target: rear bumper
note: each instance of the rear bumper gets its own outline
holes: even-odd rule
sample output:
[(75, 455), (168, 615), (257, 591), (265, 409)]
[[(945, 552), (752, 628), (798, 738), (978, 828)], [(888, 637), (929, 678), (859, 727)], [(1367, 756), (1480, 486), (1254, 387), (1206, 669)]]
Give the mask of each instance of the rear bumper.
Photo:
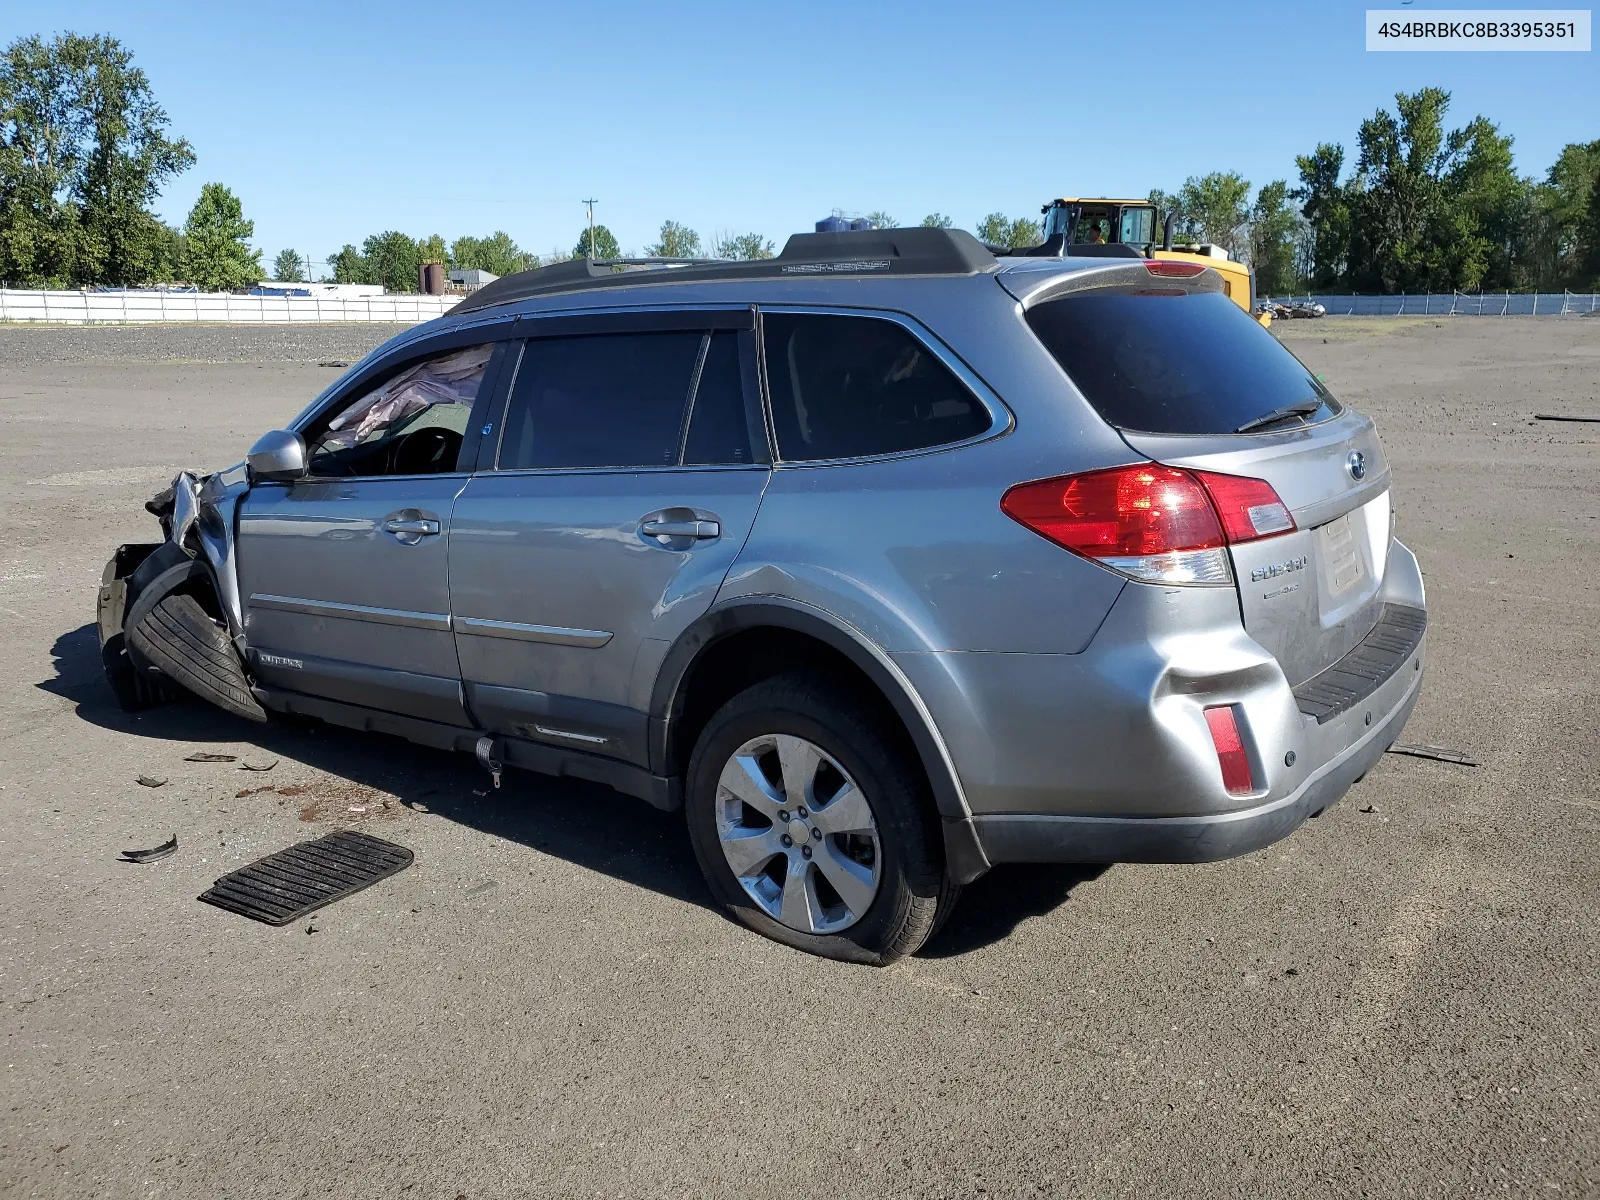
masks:
[(1339, 800), (1354, 782), (1364, 776), (1398, 738), (1420, 695), (1421, 672), (1408, 670), (1389, 684), (1405, 688), (1398, 704), (1343, 753), (1329, 761), (1290, 795), (1252, 808), (1219, 814), (1154, 818), (1129, 818), (1028, 814), (994, 814), (972, 818), (976, 836), (989, 862), (1163, 862), (1186, 863), (1214, 861), (1249, 853), (1285, 837), (1305, 821)]
[[(1398, 541), (1391, 543), (1378, 622), (1346, 656), (1314, 678), (1292, 688), (1278, 660), (1244, 631), (1235, 597), (1222, 589), (1167, 589), (1128, 585), (1091, 645), (1078, 655), (896, 655), (925, 699), (951, 749), (972, 816), (947, 822), (945, 840), (953, 871), (968, 877), (997, 862), (1207, 861), (1247, 853), (1287, 835), (1307, 817), (1335, 802), (1398, 737), (1416, 702), (1426, 648), (1426, 600), (1416, 558)], [(1216, 705), (1235, 706), (1257, 789), (1241, 796), (1226, 789), (1203, 710)]]

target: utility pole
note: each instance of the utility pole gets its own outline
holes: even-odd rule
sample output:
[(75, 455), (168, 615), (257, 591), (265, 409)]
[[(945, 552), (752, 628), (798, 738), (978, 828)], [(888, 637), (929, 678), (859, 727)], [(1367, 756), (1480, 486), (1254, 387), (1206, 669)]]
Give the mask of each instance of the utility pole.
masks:
[(596, 258), (594, 209), (597, 200), (592, 198), (582, 201), (587, 205), (590, 237), (587, 257), (592, 261)]

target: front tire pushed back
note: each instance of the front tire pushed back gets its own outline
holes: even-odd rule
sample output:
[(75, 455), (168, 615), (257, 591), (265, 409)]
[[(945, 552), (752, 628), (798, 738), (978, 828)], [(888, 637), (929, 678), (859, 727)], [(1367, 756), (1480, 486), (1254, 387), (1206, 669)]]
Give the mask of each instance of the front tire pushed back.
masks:
[[(783, 673), (753, 686), (728, 701), (707, 723), (694, 748), (687, 775), (685, 806), (694, 851), (712, 892), (731, 917), (774, 940), (826, 958), (884, 966), (918, 949), (932, 932), (945, 894), (942, 852), (928, 786), (904, 737), (884, 715), (820, 672)], [(814, 793), (815, 811), (797, 812)], [(798, 889), (809, 885), (810, 905), (802, 902)], [(735, 873), (730, 852), (742, 866), (744, 882)], [(871, 894), (858, 913), (849, 903)], [(731, 782), (751, 803), (736, 799)], [(744, 843), (727, 850), (735, 837)]]
[(183, 688), (229, 712), (256, 722), (266, 722), (266, 714), (255, 698), (224, 626), (210, 615), (193, 595), (177, 591), (162, 598), (125, 636), (130, 649)]

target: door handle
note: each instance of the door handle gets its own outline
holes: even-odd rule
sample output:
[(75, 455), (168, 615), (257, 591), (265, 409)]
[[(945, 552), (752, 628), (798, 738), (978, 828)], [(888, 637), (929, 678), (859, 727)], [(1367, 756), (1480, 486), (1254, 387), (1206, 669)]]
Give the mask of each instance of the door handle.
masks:
[(438, 535), (441, 529), (439, 520), (422, 518), (416, 519), (408, 519), (392, 518), (383, 523), (385, 531), (400, 536), (424, 537)]
[(641, 534), (653, 537), (685, 537), (700, 540), (719, 538), (721, 531), (719, 522), (712, 520), (653, 520), (643, 522), (640, 527)]

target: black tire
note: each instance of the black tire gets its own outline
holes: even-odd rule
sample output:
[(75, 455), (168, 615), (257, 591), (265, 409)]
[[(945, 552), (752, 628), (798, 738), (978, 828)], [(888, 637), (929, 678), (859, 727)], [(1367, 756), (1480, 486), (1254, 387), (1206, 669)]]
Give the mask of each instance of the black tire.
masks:
[(257, 722), (266, 722), (266, 714), (251, 692), (241, 664), (223, 625), (210, 616), (192, 595), (177, 593), (164, 597), (126, 636), (129, 648), (181, 687), (233, 714)]
[[(927, 782), (904, 736), (878, 709), (863, 703), (823, 674), (797, 671), (766, 680), (737, 695), (712, 716), (699, 737), (689, 764), (685, 793), (686, 816), (696, 857), (712, 892), (731, 917), (775, 941), (830, 959), (883, 966), (917, 950), (932, 932), (944, 899), (953, 900), (953, 889), (947, 886), (937, 819)], [(716, 808), (719, 776), (734, 752), (750, 740), (773, 734), (791, 734), (807, 739), (827, 753), (852, 776), (866, 798), (876, 824), (882, 856), (877, 893), (859, 920), (835, 934), (798, 931), (768, 915), (746, 892), (726, 860), (718, 837)]]

